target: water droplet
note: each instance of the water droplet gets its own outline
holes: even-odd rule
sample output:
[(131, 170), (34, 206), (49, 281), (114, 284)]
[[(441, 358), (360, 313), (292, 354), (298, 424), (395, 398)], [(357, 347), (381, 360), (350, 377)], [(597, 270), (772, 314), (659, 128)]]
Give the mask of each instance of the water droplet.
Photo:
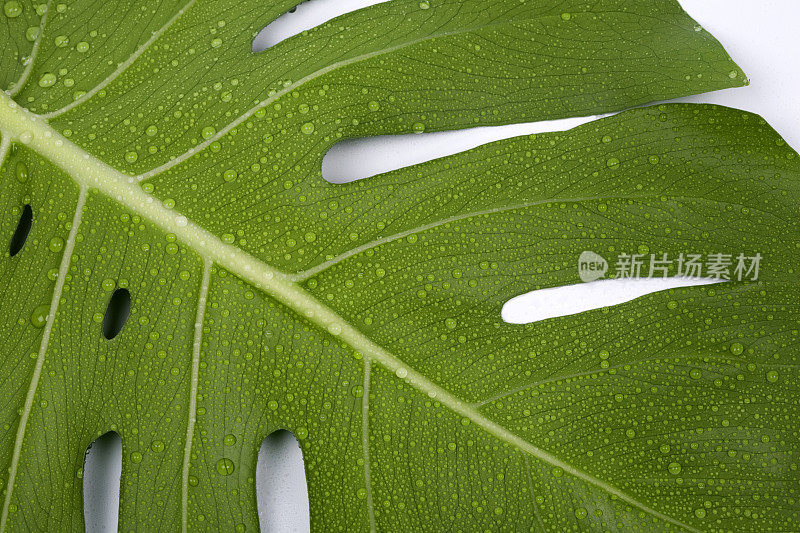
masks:
[(561, 16), (562, 20), (567, 21), (571, 19), (571, 14), (567, 12), (561, 14)]
[(697, 517), (698, 518), (705, 518), (706, 514), (706, 510), (701, 508), (695, 510), (695, 514)]
[(165, 446), (164, 442), (159, 440), (156, 440), (151, 443), (151, 449), (155, 452), (161, 452), (164, 450)]
[(733, 343), (730, 348), (730, 351), (735, 355), (741, 355), (743, 352), (743, 345), (739, 343)]
[(25, 35), (27, 40), (30, 42), (35, 42), (38, 37), (40, 32), (40, 28), (37, 26), (32, 26), (28, 28), (27, 29)]
[(138, 153), (133, 151), (132, 151), (125, 153), (125, 160), (129, 163), (135, 163), (138, 159)]
[(395, 373), (396, 373), (397, 377), (402, 379), (406, 378), (408, 373), (407, 369), (401, 367), (397, 369)]
[(674, 475), (677, 475), (681, 472), (682, 468), (680, 464), (676, 462), (673, 462), (668, 465), (668, 469), (670, 473)]
[(80, 53), (84, 53), (88, 51), (90, 47), (88, 42), (84, 41), (79, 41), (76, 46), (76, 50)]
[(610, 168), (617, 168), (620, 164), (620, 160), (616, 158), (611, 158), (607, 160), (607, 166)]
[(224, 476), (228, 476), (232, 474), (235, 470), (235, 466), (232, 460), (227, 458), (224, 458), (219, 460), (216, 464), (216, 468), (219, 474)]
[(315, 129), (315, 127), (313, 123), (308, 122), (308, 123), (303, 124), (301, 128), (301, 132), (304, 134), (309, 135), (313, 133)]
[(28, 168), (25, 163), (20, 161), (16, 166), (16, 176), (17, 180), (23, 183), (28, 180)]
[(132, 463), (137, 464), (141, 462), (143, 457), (141, 453), (139, 452), (135, 452), (131, 453), (130, 458)]
[(779, 374), (777, 371), (773, 370), (772, 371), (768, 371), (766, 374), (766, 378), (768, 382), (773, 383), (777, 382), (779, 378)]
[(430, 4), (429, 1), (425, 0), (421, 1), (420, 0), (419, 5), (420, 9), (426, 10), (430, 8)]
[(14, 0), (9, 0), (4, 5), (4, 13), (6, 17), (11, 18), (15, 18), (21, 15), (23, 9), (21, 5), (18, 1)]
[(221, 46), (223, 42), (222, 39), (218, 38), (216, 38), (212, 40), (211, 43), (212, 48), (217, 48)]
[(56, 83), (57, 79), (56, 75), (49, 72), (43, 74), (38, 82), (38, 85), (43, 88), (47, 88), (51, 87)]
[(425, 130), (425, 125), (422, 123), (418, 122), (413, 124), (412, 128), (415, 133), (423, 133)]
[(214, 127), (208, 126), (202, 129), (201, 133), (204, 139), (208, 139), (215, 135), (216, 131)]
[(224, 437), (224, 444), (228, 446), (232, 446), (236, 444), (237, 440), (235, 436), (233, 434), (229, 434)]
[(228, 169), (223, 173), (223, 177), (224, 181), (229, 182), (233, 181), (234, 180), (238, 177), (238, 173), (237, 171), (232, 169)]
[(42, 328), (46, 324), (49, 311), (49, 305), (42, 305), (35, 308), (32, 313), (30, 319), (32, 325), (37, 328)]
[(61, 48), (66, 47), (69, 43), (69, 37), (64, 35), (60, 35), (55, 37), (54, 42), (55, 46)]
[(62, 251), (64, 246), (64, 242), (63, 238), (59, 237), (52, 237), (48, 245), (51, 252), (57, 253)]

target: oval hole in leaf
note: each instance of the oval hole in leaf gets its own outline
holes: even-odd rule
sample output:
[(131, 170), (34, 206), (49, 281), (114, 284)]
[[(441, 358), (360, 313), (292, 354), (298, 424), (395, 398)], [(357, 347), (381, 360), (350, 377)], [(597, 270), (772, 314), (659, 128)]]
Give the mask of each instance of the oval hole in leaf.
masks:
[(565, 131), (594, 120), (599, 117), (583, 117), (503, 126), (481, 127), (455, 131), (394, 135), (344, 140), (334, 145), (325, 155), (322, 162), (322, 175), (325, 180), (332, 183), (346, 183), (392, 171), (463, 152), (488, 143), (519, 136), (548, 132)]
[(722, 281), (704, 278), (673, 277), (669, 278), (639, 279), (608, 279), (573, 285), (536, 290), (513, 298), (505, 303), (502, 309), (502, 317), (505, 322), (516, 324), (526, 324), (580, 313), (625, 303), (646, 295), (674, 288), (697, 286), (719, 283)]
[(324, 23), (334, 18), (359, 9), (388, 1), (389, 0), (307, 0), (299, 3), (265, 27), (258, 33), (253, 42), (253, 51), (258, 52), (268, 49), (290, 38)]
[(85, 527), (86, 533), (93, 532), (118, 531), (119, 500), (122, 459), (122, 443), (119, 435), (114, 432), (108, 432), (97, 439), (88, 447), (85, 457), (83, 475), (83, 492)]
[(103, 321), (102, 330), (104, 337), (109, 340), (115, 338), (120, 332), (124, 326), (130, 315), (131, 301), (130, 292), (124, 288), (118, 288), (113, 293), (108, 304)]
[(31, 205), (26, 204), (23, 209), (15, 231), (10, 242), (9, 252), (11, 257), (17, 255), (22, 249), (27, 239), (32, 227), (32, 219), (33, 217)]
[(273, 533), (287, 533), (301, 531), (310, 531), (310, 517), (307, 486), (302, 452), (295, 436), (290, 431), (278, 430), (265, 438), (259, 450), (256, 472), (256, 496), (261, 531), (269, 531)]

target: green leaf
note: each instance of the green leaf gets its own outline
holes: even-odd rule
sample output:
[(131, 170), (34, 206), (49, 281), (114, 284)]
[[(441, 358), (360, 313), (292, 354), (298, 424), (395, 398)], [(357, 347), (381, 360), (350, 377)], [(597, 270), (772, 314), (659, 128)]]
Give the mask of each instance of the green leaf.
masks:
[[(27, 204), (33, 213), (32, 229), (19, 253), (0, 259), (2, 356), (0, 360), (0, 471), (4, 488), (0, 530), (81, 530), (83, 452), (100, 434), (116, 431), (124, 444), (119, 518), (121, 530), (236, 530), (257, 528), (254, 482), (257, 446), (274, 429), (291, 429), (302, 445), (315, 530), (791, 530), (798, 517), (798, 205), (800, 169), (796, 155), (760, 117), (722, 107), (675, 105), (637, 109), (566, 132), (513, 139), (344, 186), (324, 182), (319, 168), (325, 152), (342, 138), (458, 128), (599, 113), (692, 93), (741, 85), (747, 80), (718, 44), (672, 1), (394, 1), (352, 13), (255, 55), (250, 52), (254, 34), (293, 3), (262, 1), (79, 1), (38, 6), (15, 0), (5, 2), (0, 107), (0, 233), (11, 239)], [(737, 282), (661, 292), (615, 307), (527, 325), (506, 324), (499, 315), (505, 300), (532, 289), (578, 283), (577, 258), (586, 249), (608, 256), (629, 253), (763, 254), (759, 283)], [(106, 308), (119, 288), (131, 294), (130, 316), (117, 337), (103, 336)], [(38, 40), (24, 38), (38, 24)]]

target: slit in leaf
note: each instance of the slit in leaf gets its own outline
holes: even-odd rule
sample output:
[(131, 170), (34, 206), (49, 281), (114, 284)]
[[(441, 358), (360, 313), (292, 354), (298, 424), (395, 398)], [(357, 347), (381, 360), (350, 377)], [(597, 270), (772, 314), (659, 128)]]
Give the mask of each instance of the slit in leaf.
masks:
[(130, 315), (131, 301), (130, 292), (124, 288), (118, 288), (113, 293), (108, 304), (103, 321), (102, 330), (104, 337), (109, 340), (115, 338), (120, 332), (124, 326)]
[(264, 439), (260, 448), (256, 468), (256, 497), (261, 531), (269, 531), (273, 533), (285, 533), (310, 530), (310, 518), (308, 496), (302, 451), (296, 438), (290, 431), (280, 430), (272, 433)]
[(273, 47), (282, 42), (303, 32), (316, 27), (344, 14), (376, 4), (385, 2), (389, 0), (303, 0), (266, 26), (258, 33), (253, 42), (253, 52), (260, 52)]
[(31, 205), (26, 204), (23, 209), (15, 231), (10, 242), (9, 252), (11, 257), (13, 257), (21, 251), (27, 239), (32, 227), (32, 219), (33, 217)]
[(669, 277), (671, 278), (633, 279), (607, 279), (572, 285), (535, 290), (515, 297), (505, 303), (501, 312), (504, 322), (515, 324), (525, 324), (572, 315), (622, 304), (650, 294), (675, 288), (699, 286), (724, 282), (710, 278)]
[(85, 531), (89, 533), (108, 531), (117, 531), (118, 527), (119, 501), (122, 459), (122, 443), (119, 435), (114, 432), (108, 432), (98, 438), (89, 446), (85, 455), (83, 474), (83, 491)]
[(336, 184), (347, 183), (464, 152), (489, 143), (514, 137), (549, 132), (566, 131), (599, 118), (594, 116), (508, 125), (471, 128), (465, 130), (378, 136), (344, 140), (337, 143), (326, 152), (322, 162), (322, 176), (326, 181)]

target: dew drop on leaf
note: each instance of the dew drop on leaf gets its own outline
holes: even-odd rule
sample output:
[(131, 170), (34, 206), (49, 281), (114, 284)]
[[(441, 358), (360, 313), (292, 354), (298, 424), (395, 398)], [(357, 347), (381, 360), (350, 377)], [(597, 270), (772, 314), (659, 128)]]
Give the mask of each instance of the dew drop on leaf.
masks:
[(23, 162), (21, 161), (17, 163), (15, 171), (17, 180), (22, 183), (26, 182), (28, 178), (28, 166)]
[(33, 326), (37, 328), (42, 328), (46, 323), (49, 310), (49, 305), (40, 305), (34, 309), (31, 315), (30, 321)]
[(6, 17), (10, 18), (14, 18), (19, 17), (22, 13), (23, 9), (20, 3), (16, 0), (11, 0), (6, 2), (5, 2), (3, 10)]
[(57, 236), (52, 238), (49, 242), (48, 247), (51, 252), (57, 253), (62, 251), (64, 247), (64, 242), (63, 238)]
[(51, 87), (56, 83), (57, 79), (56, 75), (50, 72), (46, 72), (39, 78), (38, 85), (43, 88), (47, 88)]
[(234, 462), (228, 458), (221, 458), (216, 464), (216, 468), (219, 474), (225, 476), (229, 476), (234, 472), (235, 468)]

